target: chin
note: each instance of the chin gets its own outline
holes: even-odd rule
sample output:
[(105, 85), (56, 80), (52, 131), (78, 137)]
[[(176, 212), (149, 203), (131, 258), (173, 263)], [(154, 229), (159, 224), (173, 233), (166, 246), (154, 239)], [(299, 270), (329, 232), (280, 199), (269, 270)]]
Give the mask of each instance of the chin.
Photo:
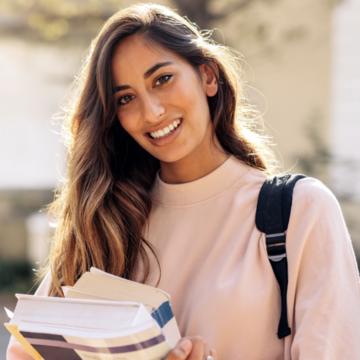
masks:
[(170, 163), (174, 163), (182, 159), (182, 157), (177, 156), (170, 154), (163, 154), (159, 156), (154, 156), (161, 162)]
[(163, 153), (159, 154), (151, 154), (161, 162), (168, 163), (175, 163), (187, 157), (190, 153), (191, 152), (186, 152), (182, 151), (180, 154), (180, 151), (164, 151)]

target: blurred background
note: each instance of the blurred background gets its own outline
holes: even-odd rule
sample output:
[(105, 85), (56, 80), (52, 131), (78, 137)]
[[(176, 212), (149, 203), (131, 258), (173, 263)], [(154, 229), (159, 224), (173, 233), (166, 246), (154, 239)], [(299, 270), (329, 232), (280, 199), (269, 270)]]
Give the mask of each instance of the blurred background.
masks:
[[(358, 258), (360, 254), (360, 152), (358, 147), (360, 126), (360, 0), (196, 0), (158, 1), (173, 7), (203, 28), (215, 30), (214, 36), (219, 41), (240, 51), (246, 80), (246, 93), (263, 114), (265, 127), (277, 145), (277, 153), (284, 170), (302, 172), (319, 178), (335, 193), (341, 204)], [(63, 174), (65, 154), (60, 133), (61, 123), (55, 118), (69, 93), (71, 84), (92, 39), (106, 19), (117, 10), (137, 1), (86, 0), (0, 0), (0, 109), (0, 297), (1, 303), (0, 320), (6, 321), (2, 306), (14, 307), (14, 292), (32, 292), (32, 278), (34, 270), (47, 254), (51, 233), (46, 214), (41, 209), (52, 200), (54, 188)], [(4, 328), (0, 326), (0, 357), (5, 359), (5, 349), (8, 338)]]

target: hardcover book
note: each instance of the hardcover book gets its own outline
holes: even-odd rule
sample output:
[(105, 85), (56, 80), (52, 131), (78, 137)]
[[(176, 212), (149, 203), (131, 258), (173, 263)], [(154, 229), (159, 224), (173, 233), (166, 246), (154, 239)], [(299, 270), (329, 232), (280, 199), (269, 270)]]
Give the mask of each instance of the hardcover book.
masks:
[(83, 274), (73, 287), (63, 287), (65, 298), (17, 294), (17, 304), (11, 319), (5, 326), (10, 333), (15, 336), (29, 354), (36, 360), (78, 359), (93, 360), (118, 360), (163, 359), (180, 338), (180, 334), (171, 307), (169, 294), (157, 288), (121, 278), (92, 267), (89, 272)]

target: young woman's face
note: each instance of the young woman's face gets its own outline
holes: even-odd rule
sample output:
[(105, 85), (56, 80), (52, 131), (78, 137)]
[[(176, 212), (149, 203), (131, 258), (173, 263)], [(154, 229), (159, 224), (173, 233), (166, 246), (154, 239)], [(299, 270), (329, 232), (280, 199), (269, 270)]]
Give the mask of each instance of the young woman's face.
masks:
[(204, 148), (208, 147), (211, 133), (211, 125), (207, 96), (214, 96), (217, 91), (217, 83), (213, 72), (206, 64), (199, 67), (200, 74), (185, 60), (176, 54), (160, 46), (150, 42), (140, 35), (132, 35), (120, 43), (115, 50), (112, 62), (112, 74), (115, 86), (114, 90), (117, 107), (117, 113), (120, 123), (124, 129), (139, 145), (156, 158), (164, 162), (174, 162)]

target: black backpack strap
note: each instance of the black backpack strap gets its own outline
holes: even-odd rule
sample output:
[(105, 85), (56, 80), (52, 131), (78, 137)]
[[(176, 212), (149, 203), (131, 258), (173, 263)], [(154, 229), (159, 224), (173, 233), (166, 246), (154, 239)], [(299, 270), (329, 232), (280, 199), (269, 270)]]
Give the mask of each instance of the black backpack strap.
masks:
[(288, 325), (287, 310), (287, 296), (288, 270), (286, 254), (286, 232), (288, 225), (291, 210), (293, 189), (297, 181), (305, 177), (305, 175), (299, 174), (289, 174), (281, 176), (276, 176), (265, 181), (260, 191), (258, 199), (255, 222), (258, 229), (265, 234), (267, 251), (269, 259), (280, 288), (281, 298), (281, 314), (277, 334), (280, 339), (290, 334), (291, 330)]

